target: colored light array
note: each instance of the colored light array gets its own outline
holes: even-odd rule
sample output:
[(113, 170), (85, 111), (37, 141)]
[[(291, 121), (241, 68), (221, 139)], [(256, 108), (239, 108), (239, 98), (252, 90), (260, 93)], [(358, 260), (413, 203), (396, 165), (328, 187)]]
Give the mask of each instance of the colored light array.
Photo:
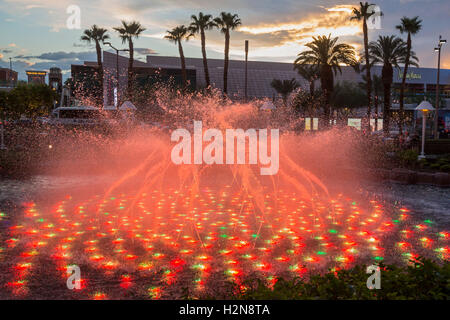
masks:
[(13, 262), (8, 284), (12, 295), (25, 297), (32, 293), (29, 283), (36, 280), (32, 276), (51, 266), (42, 265), (40, 258), (49, 256), (57, 272), (56, 282), (61, 284), (64, 291), (68, 265), (80, 265), (82, 274), (82, 286), (79, 292), (81, 298), (102, 299), (126, 296), (125, 292), (147, 285), (145, 296), (155, 299), (166, 297), (173, 287), (190, 287), (196, 293), (218, 285), (217, 274), (239, 284), (246, 275), (258, 273), (272, 285), (280, 273), (288, 272), (293, 275), (303, 275), (308, 272), (325, 268), (349, 268), (356, 259), (377, 262), (386, 258), (407, 261), (421, 255), (448, 260), (448, 231), (436, 232), (430, 220), (413, 223), (405, 207), (388, 213), (379, 202), (371, 201), (363, 208), (354, 201), (340, 196), (332, 200), (300, 199), (292, 193), (279, 190), (276, 195), (268, 192), (265, 196), (265, 212), (258, 211), (250, 196), (228, 187), (219, 191), (206, 188), (193, 196), (189, 190), (152, 191), (139, 196), (120, 194), (105, 199), (98, 195), (80, 203), (70, 197), (56, 203), (50, 210), (38, 207), (35, 203), (26, 203), (23, 218), (9, 229), (9, 236), (0, 247), (1, 262)]

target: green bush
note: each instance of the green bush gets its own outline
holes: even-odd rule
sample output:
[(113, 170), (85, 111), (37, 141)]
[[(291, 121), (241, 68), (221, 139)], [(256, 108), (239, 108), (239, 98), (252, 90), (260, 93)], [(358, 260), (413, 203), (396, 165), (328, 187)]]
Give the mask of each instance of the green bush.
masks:
[(450, 164), (444, 164), (446, 165), (441, 165), (440, 168), (441, 171), (446, 172), (450, 172)]
[(417, 163), (418, 153), (417, 151), (411, 149), (407, 149), (405, 150), (401, 150), (396, 152), (396, 157), (401, 166), (406, 167), (411, 167), (415, 165)]
[(381, 289), (369, 290), (366, 285), (368, 275), (365, 266), (358, 265), (350, 269), (318, 275), (311, 276), (308, 281), (298, 278), (291, 280), (279, 279), (272, 288), (261, 280), (247, 280), (243, 285), (248, 289), (239, 291), (233, 298), (249, 300), (273, 299), (277, 300), (309, 299), (378, 300), (448, 300), (450, 296), (450, 265), (448, 261), (440, 264), (424, 258), (419, 258), (406, 267), (379, 264), (381, 271)]

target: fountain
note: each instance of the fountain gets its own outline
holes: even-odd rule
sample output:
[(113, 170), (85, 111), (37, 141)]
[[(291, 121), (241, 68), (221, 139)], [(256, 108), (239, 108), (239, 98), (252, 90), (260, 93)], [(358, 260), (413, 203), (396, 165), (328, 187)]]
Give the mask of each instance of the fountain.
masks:
[[(257, 103), (225, 103), (216, 97), (192, 95), (188, 97), (158, 97), (158, 102), (165, 110), (170, 130), (153, 127), (122, 128), (107, 138), (97, 134), (81, 131), (56, 135), (52, 150), (55, 154), (47, 175), (49, 181), (65, 180), (63, 187), (53, 185), (36, 192), (21, 206), (3, 214), (2, 237), (0, 244), (1, 285), (7, 288), (0, 293), (0, 298), (42, 298), (125, 299), (133, 298), (172, 299), (182, 298), (185, 287), (193, 297), (215, 296), (219, 298), (229, 282), (245, 287), (244, 278), (256, 277), (273, 284), (278, 277), (306, 276), (315, 272), (348, 268), (357, 263), (371, 264), (386, 261), (404, 264), (419, 256), (448, 259), (449, 233), (429, 220), (419, 221), (408, 209), (361, 190), (359, 173), (343, 171), (345, 167), (364, 168), (354, 154), (360, 141), (344, 129), (335, 129), (324, 132), (297, 134), (290, 129), (296, 125), (290, 112), (280, 111), (276, 114), (258, 110)], [(274, 175), (260, 175), (258, 164), (247, 162), (236, 164), (173, 164), (170, 154), (175, 143), (170, 141), (170, 133), (177, 128), (192, 129), (192, 119), (203, 121), (203, 130), (214, 128), (224, 131), (231, 128), (279, 128), (279, 172)], [(72, 265), (80, 266), (81, 289), (67, 290), (67, 269)]]

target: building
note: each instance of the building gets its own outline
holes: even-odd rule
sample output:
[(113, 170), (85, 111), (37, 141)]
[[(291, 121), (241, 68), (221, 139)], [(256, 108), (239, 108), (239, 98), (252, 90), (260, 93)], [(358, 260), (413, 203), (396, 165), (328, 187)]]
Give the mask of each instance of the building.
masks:
[[(128, 57), (121, 56), (107, 51), (103, 51), (103, 89), (104, 105), (108, 106), (115, 105), (118, 98), (125, 96), (128, 83)], [(162, 66), (155, 67), (145, 62), (135, 59), (133, 63), (133, 72), (135, 76), (135, 82), (137, 86), (152, 85), (159, 82), (167, 83), (170, 82), (179, 87), (182, 83), (182, 73), (178, 63), (178, 65), (166, 67)], [(98, 66), (97, 62), (86, 61), (81, 65), (72, 65), (71, 68), (73, 82), (83, 82), (83, 79), (92, 78), (97, 71)], [(197, 88), (197, 76), (198, 72), (193, 68), (187, 67), (187, 77), (190, 87), (193, 89)]]
[[(293, 68), (293, 63), (250, 61), (248, 63), (248, 97), (253, 98), (273, 98), (277, 93), (271, 86), (272, 79), (279, 79), (283, 80), (295, 78), (299, 82), (302, 87), (307, 88), (308, 84)], [(436, 93), (437, 70), (430, 68), (420, 68), (410, 67), (407, 76), (406, 86), (407, 95), (432, 95)], [(229, 66), (228, 89), (230, 97), (240, 98), (244, 98), (245, 61), (235, 60), (230, 60)], [(210, 75), (211, 83), (214, 87), (223, 88), (223, 59), (208, 59), (208, 66)], [(440, 74), (440, 94), (444, 101), (444, 107), (450, 108), (450, 70), (446, 69), (441, 69)], [(160, 67), (173, 68), (179, 66), (179, 58), (175, 57), (153, 56), (147, 56), (147, 63), (154, 67)], [(338, 73), (335, 77), (335, 82), (344, 81), (356, 83), (362, 82), (362, 75), (365, 73), (358, 74), (352, 67), (346, 66), (342, 66), (342, 74)], [(186, 58), (186, 64), (188, 67), (196, 70), (197, 74), (197, 87), (203, 87), (206, 85), (204, 76), (203, 61), (201, 58)], [(402, 69), (394, 69), (393, 84), (393, 88), (398, 91), (400, 87), (403, 71)], [(371, 73), (381, 77), (382, 66), (374, 66)], [(316, 82), (316, 87), (320, 87), (320, 83)], [(395, 103), (393, 107), (395, 109)]]
[(61, 69), (56, 67), (52, 67), (51, 69), (50, 67), (49, 78), (49, 86), (53, 88), (56, 92), (61, 93), (62, 89), (62, 74)]
[(46, 84), (46, 78), (47, 72), (45, 71), (27, 70), (26, 73), (28, 77), (28, 83), (39, 84)]
[(18, 75), (19, 74), (15, 71), (8, 68), (0, 68), (0, 87), (13, 87), (17, 85)]
[[(272, 88), (271, 83), (273, 79), (285, 80), (294, 78), (306, 90), (310, 85), (293, 68), (293, 63), (249, 61), (247, 65), (248, 70), (247, 97), (251, 99), (256, 99), (266, 98), (273, 99), (277, 98), (277, 92)], [(433, 68), (422, 68), (410, 67), (407, 75), (405, 97), (405, 110), (416, 118), (415, 108), (425, 97), (435, 105), (435, 97), (437, 86), (437, 70)], [(145, 62), (136, 59), (134, 63), (136, 78), (137, 82), (152, 83), (159, 81), (167, 81), (172, 78), (177, 84), (181, 83), (181, 69), (179, 57), (173, 57), (148, 55)], [(104, 105), (112, 105), (117, 94), (123, 96), (127, 85), (127, 78), (128, 58), (104, 51), (103, 55), (104, 75)], [(245, 61), (237, 60), (230, 60), (228, 75), (228, 94), (232, 100), (244, 100), (245, 76)], [(450, 132), (450, 69), (440, 69), (440, 95), (439, 122), (441, 127)], [(186, 67), (191, 87), (199, 89), (206, 87), (203, 65), (203, 60), (199, 58), (186, 58)], [(223, 88), (223, 59), (208, 59), (209, 72), (212, 86), (219, 89)], [(362, 75), (365, 73), (358, 73), (350, 66), (341, 66), (342, 73), (338, 72), (335, 78), (335, 83), (345, 81), (353, 83), (363, 82)], [(403, 73), (403, 69), (394, 69), (393, 82), (392, 109), (394, 113), (399, 109), (398, 98)], [(373, 66), (372, 74), (381, 77), (382, 66)], [(85, 65), (98, 65), (93, 62), (85, 62)], [(320, 88), (320, 82), (316, 81), (316, 88)], [(365, 116), (365, 111), (361, 111), (361, 116)], [(117, 74), (120, 80), (117, 82)]]

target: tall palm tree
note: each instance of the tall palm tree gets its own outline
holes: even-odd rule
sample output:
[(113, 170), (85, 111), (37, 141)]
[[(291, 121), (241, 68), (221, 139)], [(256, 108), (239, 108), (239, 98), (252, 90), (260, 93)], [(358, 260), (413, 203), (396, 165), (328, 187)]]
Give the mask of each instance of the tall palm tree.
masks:
[(212, 15), (206, 14), (206, 15), (201, 12), (197, 15), (199, 16), (192, 15), (191, 18), (192, 21), (189, 28), (192, 34), (200, 34), (201, 38), (201, 47), (203, 59), (204, 72), (205, 76), (206, 86), (209, 87), (210, 85), (210, 79), (207, 61), (205, 33), (206, 30), (210, 30), (216, 26), (212, 17)]
[(290, 94), (296, 89), (300, 86), (299, 85), (295, 78), (293, 78), (289, 80), (285, 80), (273, 79), (271, 83), (272, 88), (273, 88), (282, 96), (283, 102), (285, 107), (287, 107), (287, 99), (289, 95)]
[(133, 40), (138, 38), (142, 32), (146, 30), (140, 23), (136, 21), (128, 22), (121, 20), (122, 25), (113, 29), (118, 32), (121, 39), (122, 39), (122, 43), (128, 42), (129, 46), (129, 53), (128, 76), (128, 98), (131, 98), (132, 94), (133, 80), (133, 73), (134, 51), (134, 47)]
[(226, 96), (227, 93), (228, 70), (229, 60), (230, 33), (230, 32), (238, 27), (242, 23), (240, 19), (237, 14), (233, 14), (229, 13), (221, 12), (220, 16), (214, 19), (214, 22), (216, 25), (225, 36), (225, 48), (224, 52), (225, 56), (224, 62), (223, 91)]
[(357, 61), (354, 47), (347, 44), (337, 44), (338, 37), (332, 39), (330, 34), (329, 36), (323, 36), (313, 37), (313, 41), (304, 45), (309, 49), (298, 54), (297, 58), (294, 62), (295, 65), (315, 65), (318, 67), (320, 76), (322, 90), (325, 97), (325, 101), (326, 105), (325, 110), (325, 122), (328, 126), (331, 112), (330, 105), (331, 96), (334, 86), (334, 74), (337, 74), (337, 71), (342, 72), (341, 65), (344, 64), (353, 66), (357, 66)]
[[(373, 95), (374, 99), (373, 100), (373, 104), (375, 112), (374, 130), (378, 132), (378, 125), (379, 111), (378, 113), (379, 107), (378, 109), (380, 98), (380, 93), (381, 93), (383, 89), (383, 85), (382, 78), (375, 74), (373, 76), (372, 74), (372, 79), (371, 84), (372, 82)], [(367, 78), (364, 74), (361, 79), (363, 80), (360, 84), (362, 89), (366, 89), (367, 87)], [(373, 63), (371, 63), (372, 67)]]
[(395, 27), (402, 33), (400, 34), (407, 33), (407, 43), (406, 41), (407, 48), (406, 57), (404, 65), (403, 75), (400, 90), (400, 106), (399, 110), (400, 116), (399, 127), (399, 131), (400, 135), (402, 134), (404, 117), (404, 92), (405, 88), (407, 71), (410, 63), (411, 50), (412, 44), (411, 36), (417, 34), (421, 29), (422, 25), (421, 24), (422, 22), (417, 15), (416, 17), (412, 18), (404, 17), (401, 20), (401, 24)]
[[(399, 65), (405, 63), (407, 55), (407, 47), (404, 41), (396, 36), (393, 35), (389, 36), (381, 36), (375, 41), (370, 42), (369, 46), (370, 58), (372, 64), (382, 64), (382, 73), (381, 78), (383, 85), (383, 130), (388, 135), (389, 131), (391, 111), (391, 89), (393, 81), (393, 67), (400, 68)], [(414, 52), (411, 52), (410, 57), (410, 64), (413, 65), (418, 66), (417, 62), (418, 60)]]
[(364, 52), (366, 64), (366, 77), (367, 81), (366, 85), (367, 95), (367, 102), (368, 104), (367, 109), (368, 125), (370, 128), (371, 104), (371, 99), (372, 79), (370, 71), (369, 57), (368, 30), (367, 25), (367, 21), (371, 16), (375, 14), (375, 11), (370, 8), (374, 5), (367, 2), (360, 2), (360, 8), (353, 8), (353, 15), (350, 20), (362, 21), (363, 25), (364, 47)]
[(81, 38), (82, 41), (86, 41), (89, 44), (93, 42), (95, 43), (97, 56), (98, 72), (99, 85), (103, 94), (103, 74), (102, 53), (101, 44), (104, 44), (105, 41), (110, 38), (107, 33), (107, 29), (101, 28), (94, 24), (90, 29), (85, 29)]
[(181, 63), (182, 74), (183, 88), (187, 88), (187, 79), (186, 66), (182, 43), (183, 40), (188, 40), (192, 35), (187, 27), (183, 25), (181, 25), (167, 31), (167, 36), (166, 34), (165, 39), (167, 39), (172, 42), (173, 42), (178, 45), (179, 52)]
[(309, 92), (311, 96), (314, 96), (315, 88), (315, 82), (320, 76), (319, 70), (317, 66), (318, 65), (300, 65), (296, 64), (298, 65), (294, 65), (294, 69), (309, 83)]

